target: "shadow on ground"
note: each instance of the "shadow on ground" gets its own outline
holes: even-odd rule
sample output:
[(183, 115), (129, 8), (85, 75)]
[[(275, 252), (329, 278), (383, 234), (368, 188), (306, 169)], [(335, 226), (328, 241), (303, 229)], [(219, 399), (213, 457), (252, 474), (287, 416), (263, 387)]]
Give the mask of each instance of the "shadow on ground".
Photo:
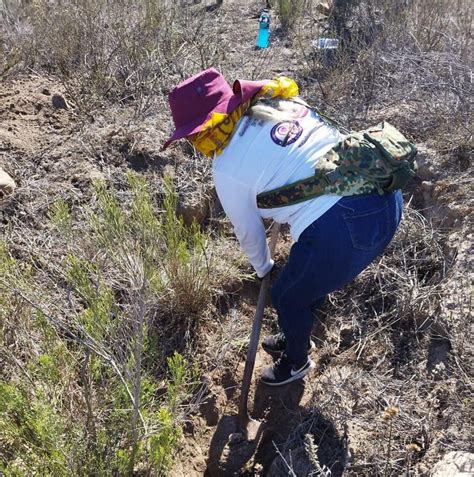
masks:
[[(262, 475), (287, 475), (288, 470), (285, 466), (283, 459), (278, 457), (277, 446), (283, 453), (290, 452), (293, 458), (293, 465), (301, 469), (304, 475), (304, 468), (311, 464), (305, 455), (300, 457), (303, 434), (308, 433), (312, 435), (318, 447), (318, 459), (321, 465), (325, 465), (330, 468), (334, 476), (342, 475), (343, 466), (342, 462), (343, 450), (342, 441), (332, 423), (326, 418), (316, 412), (312, 413), (310, 422), (298, 431), (298, 427), (305, 419), (307, 413), (301, 403), (305, 394), (307, 384), (303, 380), (285, 386), (274, 388), (258, 383), (255, 390), (252, 417), (263, 423), (261, 431), (254, 441), (240, 439), (237, 415), (224, 415), (219, 421), (211, 442), (208, 456), (206, 476), (245, 475), (253, 475), (251, 470), (256, 464), (263, 469)], [(308, 467), (307, 471), (315, 470)]]

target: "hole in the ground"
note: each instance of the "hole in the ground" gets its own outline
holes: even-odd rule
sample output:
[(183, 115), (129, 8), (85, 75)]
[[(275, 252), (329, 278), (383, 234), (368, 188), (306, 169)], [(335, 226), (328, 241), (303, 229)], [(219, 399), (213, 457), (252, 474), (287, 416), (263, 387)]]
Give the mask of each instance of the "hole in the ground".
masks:
[(126, 160), (128, 163), (130, 168), (138, 172), (141, 172), (147, 170), (150, 166), (150, 161), (148, 157), (141, 153), (136, 153), (138, 154), (128, 155), (126, 156)]
[(451, 350), (451, 343), (449, 339), (440, 337), (432, 337), (428, 349), (427, 370), (429, 374), (435, 377), (440, 377), (445, 375), (448, 368), (447, 366), (449, 357), (449, 354)]
[(137, 172), (144, 172), (150, 170), (162, 170), (168, 162), (167, 158), (151, 155), (145, 151), (139, 151), (133, 150), (127, 142), (119, 147), (119, 151), (131, 169)]

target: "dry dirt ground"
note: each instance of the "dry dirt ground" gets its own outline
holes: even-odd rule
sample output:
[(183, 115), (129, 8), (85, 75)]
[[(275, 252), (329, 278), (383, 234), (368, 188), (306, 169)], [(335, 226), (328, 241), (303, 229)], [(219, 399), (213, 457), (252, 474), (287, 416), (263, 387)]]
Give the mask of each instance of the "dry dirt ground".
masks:
[[(423, 165), (414, 188), (405, 195), (444, 235), (439, 241), (447, 270), (438, 291), (442, 298), (431, 314), (429, 323), (384, 324), (368, 335), (354, 325), (351, 315), (329, 303), (327, 320), (314, 331), (319, 345), (314, 357), (318, 367), (305, 381), (275, 390), (264, 387), (254, 378), (249, 401), (252, 416), (267, 423), (257, 448), (245, 442), (227, 442), (229, 416), (235, 416), (245, 356), (245, 343), (249, 332), (258, 290), (255, 283), (240, 285), (229, 295), (222, 323), (209, 323), (207, 335), (202, 337), (201, 350), (210, 349), (217, 340), (228, 342), (229, 346), (207, 360), (221, 360), (222, 364), (216, 371), (205, 376), (207, 388), (200, 410), (190, 417), (173, 475), (287, 475), (283, 458), (277, 455), (277, 447), (298, 475), (307, 475), (310, 464), (301, 442), (305, 433), (313, 436), (320, 464), (329, 467), (334, 475), (374, 475), (374, 461), (382, 469), (387, 453), (387, 424), (381, 416), (385, 408), (392, 405), (400, 409), (394, 428), (395, 454), (403, 460), (409, 443), (417, 446), (410, 464), (413, 475), (428, 475), (434, 464), (448, 451), (472, 451), (472, 432), (469, 365), (473, 328), (469, 319), (472, 276), (470, 223), (472, 210), (465, 168), (447, 164), (433, 149), (421, 146)], [(158, 184), (164, 167), (180, 168), (181, 145), (163, 154), (158, 149), (171, 126), (165, 107), (160, 116), (138, 122), (130, 121), (126, 110), (114, 109), (96, 117), (94, 123), (81, 123), (72, 109), (54, 109), (51, 95), (64, 92), (56, 78), (31, 72), (5, 81), (0, 85), (0, 165), (14, 177), (19, 187), (8, 207), (0, 213), (0, 225), (16, 256), (25, 256), (34, 249), (48, 246), (44, 223), (50, 205), (61, 196), (78, 208), (88, 203), (91, 182), (98, 178), (123, 185), (125, 172), (131, 168), (145, 174), (150, 182)], [(252, 4), (234, 2), (228, 8), (229, 22), (241, 21), (241, 43), (228, 55), (234, 55), (239, 70), (257, 76), (261, 73), (252, 70), (259, 67), (268, 76), (282, 73), (291, 76), (299, 57), (276, 37), (271, 51), (253, 51), (257, 25)], [(191, 207), (191, 214), (207, 221), (218, 208), (205, 170), (203, 183), (196, 186), (209, 205), (202, 210)], [(276, 316), (269, 306), (265, 318), (265, 332), (274, 329)], [(260, 349), (257, 356), (255, 377), (270, 360)], [(361, 281), (337, 296), (336, 300), (352, 301), (354, 288), (365, 283)], [(278, 258), (283, 261), (290, 244), (287, 237), (279, 245)], [(253, 59), (246, 64), (238, 63), (242, 57)], [(465, 323), (461, 326), (450, 325), (459, 321)]]

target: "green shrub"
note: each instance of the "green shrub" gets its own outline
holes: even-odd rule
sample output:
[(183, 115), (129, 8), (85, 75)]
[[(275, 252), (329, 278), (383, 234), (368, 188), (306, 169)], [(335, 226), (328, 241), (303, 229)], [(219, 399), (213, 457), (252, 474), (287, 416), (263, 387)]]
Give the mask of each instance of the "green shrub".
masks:
[(219, 279), (217, 268), (213, 266), (216, 258), (207, 252), (208, 238), (201, 231), (197, 223), (193, 222), (189, 228), (185, 226), (182, 218), (176, 215), (177, 195), (170, 179), (165, 179), (164, 213), (160, 225), (165, 249), (162, 263), (164, 274), (163, 284), (169, 292), (169, 303), (175, 310), (183, 314), (195, 314), (204, 308), (212, 298), (212, 290), (213, 280)]
[(29, 389), (23, 385), (0, 382), (0, 450), (0, 470), (5, 476), (26, 475), (36, 474), (62, 476), (68, 475), (66, 455), (64, 445), (64, 423), (62, 418), (46, 397), (40, 391)]
[[(98, 283), (97, 280), (99, 274), (95, 265), (83, 259), (80, 259), (71, 255), (68, 259), (69, 265), (67, 273), (67, 278), (70, 285), (84, 303), (85, 307), (84, 311), (80, 315), (80, 323), (85, 329), (94, 339), (99, 340), (110, 334), (109, 327), (118, 325), (117, 321), (118, 309), (115, 304), (112, 290), (103, 283)], [(110, 318), (114, 316), (114, 321)]]
[[(148, 355), (165, 357), (152, 348), (162, 346), (161, 342), (151, 338), (157, 308), (176, 319), (176, 332), (181, 325), (180, 318), (192, 319), (205, 311), (212, 301), (224, 268), (208, 247), (209, 237), (194, 223), (188, 228), (176, 213), (177, 195), (171, 180), (165, 179), (162, 211), (157, 213), (145, 180), (136, 174), (129, 174), (129, 192), (122, 201), (115, 190), (100, 182), (94, 186), (94, 204), (86, 214), (89, 223), (78, 228), (74, 211), (62, 200), (55, 202), (48, 214), (59, 236), (65, 240), (61, 266), (54, 268), (56, 283), (54, 294), (44, 284), (41, 270), (32, 273), (29, 267), (11, 257), (4, 245), (0, 249), (0, 329), (7, 337), (16, 324), (12, 318), (16, 300), (23, 302), (22, 345), (20, 361), (13, 352), (7, 355), (8, 373), (1, 370), (0, 427), (1, 468), (6, 475), (61, 475), (101, 473), (133, 474), (139, 466), (154, 475), (165, 475), (171, 471), (174, 455), (181, 439), (184, 414), (199, 373), (182, 355), (176, 353), (160, 364), (167, 374), (157, 379), (157, 365)], [(158, 386), (167, 390), (157, 398)]]
[(177, 426), (169, 409), (163, 407), (155, 414), (154, 418), (159, 424), (160, 432), (150, 437), (150, 460), (153, 468), (156, 472), (156, 475), (162, 475), (170, 470), (172, 466), (174, 456), (174, 452), (177, 447), (182, 436), (182, 432), (181, 428)]
[(72, 231), (72, 219), (71, 212), (69, 206), (63, 199), (60, 199), (54, 203), (50, 209), (48, 215), (51, 221), (63, 235), (67, 238), (71, 237)]

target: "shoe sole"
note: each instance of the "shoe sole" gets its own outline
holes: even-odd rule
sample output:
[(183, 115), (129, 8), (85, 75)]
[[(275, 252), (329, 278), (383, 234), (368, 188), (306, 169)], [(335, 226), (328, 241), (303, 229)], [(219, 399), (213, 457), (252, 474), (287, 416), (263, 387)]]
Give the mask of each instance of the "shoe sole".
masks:
[[(279, 358), (282, 355), (283, 351), (279, 351), (267, 349), (262, 343), (262, 348), (266, 353), (275, 358)], [(308, 353), (309, 353), (313, 352), (316, 348), (316, 346), (313, 340), (310, 340), (310, 346), (308, 349)]]
[(266, 385), (275, 387), (280, 386), (282, 386), (301, 379), (308, 374), (311, 369), (315, 368), (315, 363), (311, 360), (309, 360), (309, 366), (308, 366), (303, 370), (299, 373), (282, 382), (268, 382), (261, 378), (261, 382)]

